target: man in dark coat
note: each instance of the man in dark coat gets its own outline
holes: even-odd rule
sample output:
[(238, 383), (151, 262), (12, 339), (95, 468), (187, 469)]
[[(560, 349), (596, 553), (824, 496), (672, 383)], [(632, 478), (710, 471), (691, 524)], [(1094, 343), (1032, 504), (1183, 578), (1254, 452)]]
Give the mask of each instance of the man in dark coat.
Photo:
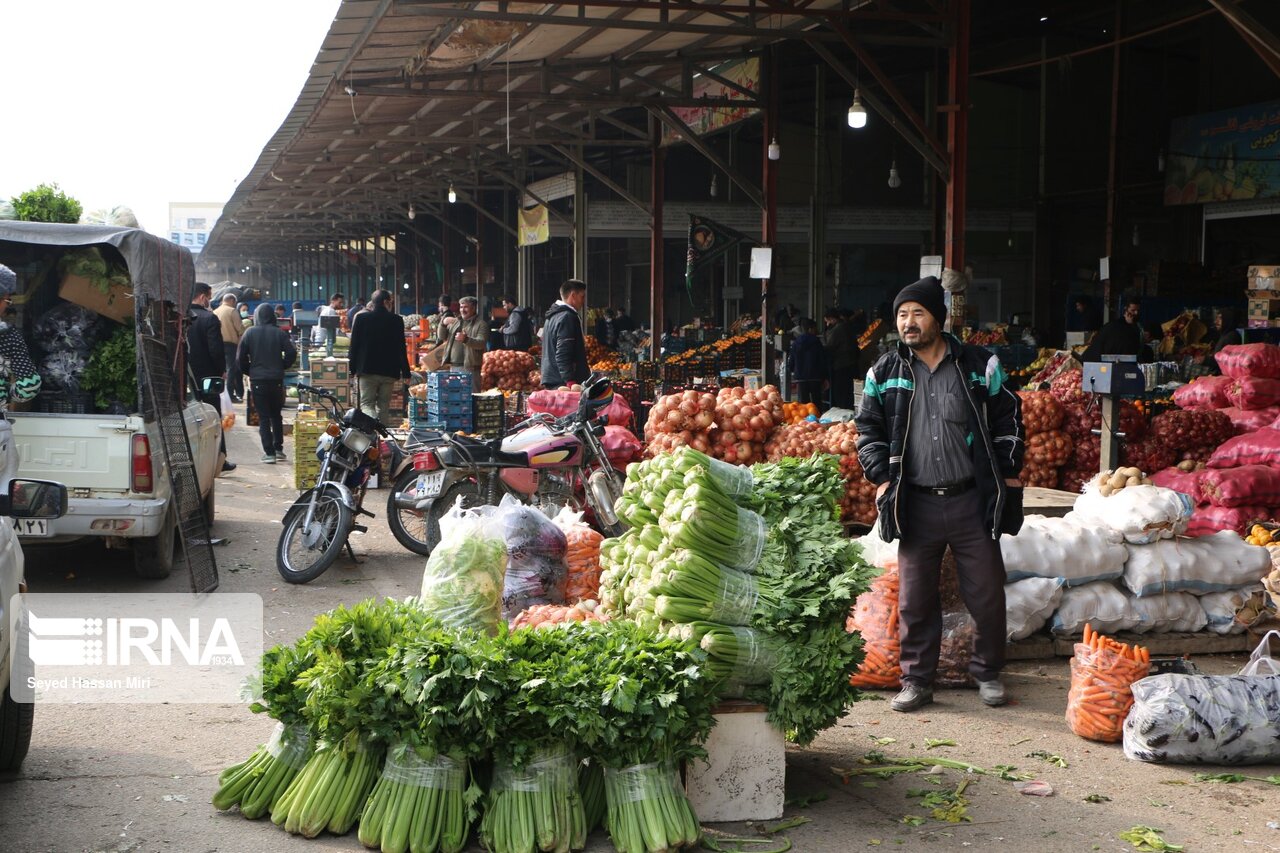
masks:
[(822, 397), (822, 388), (827, 376), (828, 364), (822, 340), (817, 337), (816, 322), (806, 318), (801, 321), (802, 332), (792, 342), (789, 353), (789, 362), (799, 389), (799, 403), (820, 405)]
[(541, 373), (543, 385), (549, 389), (554, 389), (583, 382), (590, 376), (581, 316), (585, 307), (586, 285), (581, 280), (569, 279), (560, 288), (561, 297), (547, 312), (543, 331)]
[(512, 350), (528, 351), (533, 344), (533, 325), (529, 310), (518, 306), (514, 299), (508, 296), (502, 298), (502, 303), (507, 312), (507, 319), (501, 330), (503, 338), (503, 345), (505, 349)]
[(371, 298), (373, 309), (359, 314), (355, 317), (350, 340), (350, 371), (357, 376), (361, 410), (386, 425), (390, 416), (390, 399), (396, 383), (406, 380), (411, 376), (405, 341), (405, 328), (403, 318), (388, 309), (393, 295), (383, 288), (375, 292)]
[(830, 368), (831, 394), (831, 403), (833, 407), (850, 409), (853, 404), (852, 386), (858, 353), (856, 341), (847, 322), (838, 310), (830, 309), (825, 313), (824, 320), (826, 327), (823, 337), (823, 343)]
[[(225, 377), (227, 363), (223, 345), (221, 320), (209, 309), (212, 299), (212, 288), (208, 283), (196, 282), (188, 314), (188, 327), (186, 339), (187, 361), (196, 380), (201, 400), (211, 405), (222, 415), (220, 393), (203, 393), (205, 379)], [(222, 470), (226, 472), (234, 471), (236, 465), (226, 460), (225, 436), (220, 436), (222, 452), (224, 459)]]
[(1100, 362), (1103, 355), (1137, 355), (1139, 362), (1152, 362), (1152, 352), (1145, 344), (1143, 329), (1138, 321), (1140, 306), (1136, 298), (1126, 300), (1122, 315), (1103, 325), (1082, 355), (1078, 356), (1082, 362)]
[(253, 405), (259, 416), (259, 433), (263, 451), (262, 462), (268, 464), (286, 460), (283, 445), (283, 425), (282, 412), (285, 400), (284, 375), (296, 358), (296, 349), (289, 335), (277, 325), (275, 313), (271, 305), (264, 302), (255, 309), (253, 326), (246, 332), (239, 345), (237, 357), (242, 372), (248, 377)]

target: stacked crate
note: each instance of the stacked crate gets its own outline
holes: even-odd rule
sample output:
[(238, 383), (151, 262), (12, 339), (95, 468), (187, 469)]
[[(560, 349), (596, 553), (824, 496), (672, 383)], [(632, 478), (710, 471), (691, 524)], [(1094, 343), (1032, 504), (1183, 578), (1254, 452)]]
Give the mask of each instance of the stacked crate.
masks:
[(348, 359), (327, 358), (325, 359), (311, 359), (310, 364), (310, 385), (324, 390), (334, 395), (341, 410), (349, 406), (353, 398), (350, 388), (351, 379)]
[(294, 481), (296, 489), (303, 491), (313, 486), (319, 474), (320, 463), (316, 456), (316, 444), (330, 422), (328, 417), (318, 410), (302, 410), (297, 413), (293, 426), (294, 450)]
[(426, 407), (428, 420), (442, 425), (449, 431), (471, 432), (473, 428), (472, 393), (472, 377), (471, 373), (438, 371), (427, 375)]
[(1247, 289), (1248, 303), (1247, 319), (1249, 328), (1262, 328), (1280, 326), (1280, 266), (1251, 266), (1248, 270), (1248, 285)]
[(473, 429), (475, 434), (488, 438), (498, 438), (503, 432), (505, 417), (505, 399), (501, 393), (472, 394), (473, 422)]

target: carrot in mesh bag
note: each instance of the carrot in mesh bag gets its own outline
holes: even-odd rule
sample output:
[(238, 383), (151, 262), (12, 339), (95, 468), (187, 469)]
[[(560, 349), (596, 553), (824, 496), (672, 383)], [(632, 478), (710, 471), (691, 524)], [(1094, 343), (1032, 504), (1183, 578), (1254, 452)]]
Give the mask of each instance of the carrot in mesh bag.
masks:
[(1147, 676), (1150, 669), (1150, 652), (1144, 647), (1120, 643), (1095, 631), (1086, 622), (1082, 642), (1076, 644), (1071, 666), (1072, 677), (1065, 717), (1073, 733), (1090, 740), (1113, 743), (1122, 741), (1124, 721), (1134, 701), (1131, 690), (1133, 683)]
[(856, 630), (863, 636), (864, 660), (850, 680), (853, 687), (890, 689), (900, 687), (901, 679), (898, 604), (899, 598), (899, 575), (895, 568), (889, 569), (872, 581), (869, 590), (858, 597), (847, 625), (851, 632)]
[(566, 603), (571, 604), (587, 600), (598, 600), (601, 571), (600, 550), (604, 536), (582, 521), (582, 513), (574, 512), (565, 508), (553, 520), (565, 534), (567, 542), (565, 558), (568, 573), (565, 596)]

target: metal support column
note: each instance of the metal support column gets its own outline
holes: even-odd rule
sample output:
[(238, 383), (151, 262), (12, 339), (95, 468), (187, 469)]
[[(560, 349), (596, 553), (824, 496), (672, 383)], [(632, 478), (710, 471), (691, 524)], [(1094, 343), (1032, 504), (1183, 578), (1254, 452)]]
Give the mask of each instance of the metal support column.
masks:
[[(581, 165), (577, 165), (575, 171), (574, 204), (574, 232), (573, 261), (574, 277), (585, 282), (587, 278), (587, 202), (584, 183), (585, 171)], [(582, 150), (580, 146), (575, 150), (580, 161), (582, 158)]]
[(661, 131), (655, 119), (650, 118), (650, 126), (652, 135), (651, 156), (651, 219), (650, 226), (651, 236), (650, 259), (650, 307), (651, 329), (650, 351), (651, 357), (655, 362), (661, 359), (661, 341), (664, 325), (664, 230), (663, 210), (664, 192), (664, 150), (660, 145)]
[(970, 48), (970, 0), (955, 0), (955, 39), (949, 53), (948, 97), (951, 110), (947, 134), (947, 149), (950, 161), (946, 198), (945, 237), (945, 267), (963, 272), (965, 264), (965, 220), (967, 173), (969, 52)]
[[(482, 302), (484, 278), (483, 269), (483, 247), (484, 243), (483, 234), (483, 224), (479, 208), (477, 208), (475, 217), (476, 239), (475, 245), (476, 257), (476, 283), (475, 296), (478, 302)], [(477, 204), (482, 204), (482, 200), (477, 198)], [(478, 305), (477, 310), (481, 310)]]
[(1117, 266), (1113, 253), (1115, 246), (1114, 236), (1118, 211), (1118, 163), (1117, 150), (1119, 130), (1119, 102), (1120, 98), (1122, 3), (1116, 0), (1114, 29), (1116, 41), (1113, 46), (1113, 57), (1108, 162), (1106, 217), (1104, 244), (1104, 257), (1108, 258), (1108, 276), (1103, 282), (1103, 321), (1110, 319), (1114, 294), (1113, 287), (1113, 277)]
[(761, 82), (766, 88), (766, 107), (764, 113), (762, 144), (762, 164), (764, 205), (762, 210), (761, 241), (764, 246), (771, 247), (774, 253), (771, 278), (761, 280), (761, 306), (762, 326), (761, 373), (766, 383), (772, 383), (776, 378), (776, 372), (773, 366), (769, 329), (772, 324), (772, 300), (770, 291), (771, 281), (776, 280), (779, 261), (776, 245), (777, 173), (777, 161), (768, 159), (768, 145), (777, 133), (778, 119), (777, 50), (774, 46), (762, 60)]
[(814, 67), (814, 93), (813, 116), (814, 128), (813, 167), (813, 189), (811, 198), (810, 263), (808, 306), (808, 316), (816, 319), (821, 324), (826, 247), (825, 184), (825, 158), (822, 154), (825, 143), (825, 67), (817, 63)]

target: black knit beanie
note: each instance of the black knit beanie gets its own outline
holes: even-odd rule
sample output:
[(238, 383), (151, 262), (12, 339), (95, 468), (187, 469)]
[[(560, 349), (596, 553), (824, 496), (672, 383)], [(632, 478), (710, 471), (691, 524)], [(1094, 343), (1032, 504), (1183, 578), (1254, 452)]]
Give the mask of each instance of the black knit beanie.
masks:
[(933, 315), (940, 328), (944, 325), (947, 314), (944, 290), (937, 277), (929, 276), (906, 286), (898, 293), (893, 304), (893, 311), (895, 318), (902, 304), (908, 302), (915, 302), (921, 305)]

